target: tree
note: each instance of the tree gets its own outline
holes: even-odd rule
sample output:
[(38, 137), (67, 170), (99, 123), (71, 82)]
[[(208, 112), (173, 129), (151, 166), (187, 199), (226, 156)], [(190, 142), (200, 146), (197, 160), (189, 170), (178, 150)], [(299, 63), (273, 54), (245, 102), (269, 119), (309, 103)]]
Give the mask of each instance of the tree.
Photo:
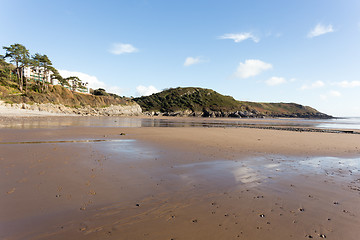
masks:
[(61, 86), (67, 86), (71, 87), (70, 86), (67, 80), (63, 78), (60, 74), (57, 69), (52, 66), (50, 66), (48, 67), (51, 72), (52, 72), (51, 77), (52, 85), (55, 79), (56, 80), (60, 83)]
[[(52, 63), (50, 60), (47, 56), (48, 55), (42, 55), (38, 53), (36, 53), (32, 58), (31, 62), (32, 68), (35, 71), (39, 74), (39, 78), (37, 82), (41, 87), (41, 91), (43, 92), (48, 85), (49, 82), (46, 81), (46, 79), (52, 69), (55, 69), (52, 67)], [(41, 79), (41, 75), (43, 75), (43, 78), (41, 82)]]
[(75, 91), (79, 86), (80, 84), (81, 86), (81, 80), (76, 76), (71, 76), (67, 78), (64, 79), (68, 82), (68, 83), (71, 88), (72, 91)]
[(102, 88), (99, 88), (93, 91), (93, 95), (102, 96), (106, 96), (109, 94), (105, 92), (107, 91), (106, 90)]
[(16, 73), (19, 86), (19, 90), (22, 91), (24, 83), (23, 78), (23, 71), (24, 67), (28, 65), (30, 63), (29, 52), (26, 48), (26, 47), (20, 44), (13, 44), (8, 47), (4, 47), (2, 48), (6, 50), (5, 58), (10, 58), (10, 62), (14, 63), (16, 67)]

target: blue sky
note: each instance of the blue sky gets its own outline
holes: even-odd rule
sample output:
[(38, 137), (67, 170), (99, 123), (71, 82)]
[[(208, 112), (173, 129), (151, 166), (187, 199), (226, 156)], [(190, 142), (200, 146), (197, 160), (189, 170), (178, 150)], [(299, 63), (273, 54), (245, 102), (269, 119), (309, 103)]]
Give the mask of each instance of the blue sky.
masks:
[[(189, 86), (209, 88), (226, 95), (230, 95), (239, 100), (270, 102), (294, 102), (311, 106), (323, 112), (337, 116), (360, 116), (360, 0), (299, 0), (295, 1), (283, 0), (262, 1), (258, 0), (188, 1), (149, 0), (109, 1), (35, 1), (2, 0), (0, 10), (0, 46), (8, 46), (14, 43), (22, 43), (33, 53), (47, 54), (55, 66), (64, 76), (76, 75), (95, 88), (102, 87), (123, 96), (137, 96), (154, 92), (170, 87)], [(0, 54), (5, 54), (2, 48)]]

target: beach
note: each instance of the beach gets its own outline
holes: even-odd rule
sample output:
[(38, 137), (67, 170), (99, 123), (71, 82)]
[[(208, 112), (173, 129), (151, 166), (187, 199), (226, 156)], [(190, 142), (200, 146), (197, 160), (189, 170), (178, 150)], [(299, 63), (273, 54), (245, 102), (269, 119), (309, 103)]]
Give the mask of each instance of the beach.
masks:
[[(180, 127), (143, 127), (134, 123), (134, 127), (101, 126), (102, 118), (96, 118), (96, 124), (66, 124), (70, 117), (56, 117), (53, 124), (40, 124), (44, 119), (35, 117), (23, 119), (4, 118), (0, 130), (0, 239), (254, 239), (358, 239), (360, 220), (360, 134), (290, 131), (268, 129), (229, 127), (206, 127), (202, 126)], [(181, 122), (193, 122), (179, 118)]]

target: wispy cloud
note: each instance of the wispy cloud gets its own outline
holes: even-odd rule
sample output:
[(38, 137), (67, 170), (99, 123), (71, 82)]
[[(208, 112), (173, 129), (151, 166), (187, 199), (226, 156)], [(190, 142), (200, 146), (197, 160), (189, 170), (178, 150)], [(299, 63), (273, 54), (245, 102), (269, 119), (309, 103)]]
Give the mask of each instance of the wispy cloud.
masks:
[(147, 96), (152, 94), (155, 93), (159, 92), (160, 91), (153, 86), (152, 85), (148, 86), (147, 86), (140, 85), (136, 87), (136, 94), (139, 96)]
[(345, 88), (360, 87), (360, 81), (343, 81), (339, 82), (336, 82), (331, 85), (335, 85)]
[(224, 35), (219, 37), (219, 39), (227, 39), (234, 40), (234, 42), (238, 43), (243, 41), (249, 39), (253, 40), (256, 44), (257, 43), (261, 40), (259, 38), (255, 36), (250, 32), (244, 32), (242, 33), (236, 33), (224, 34)]
[(319, 36), (325, 34), (329, 33), (334, 32), (333, 26), (330, 24), (326, 26), (320, 23), (319, 23), (307, 34), (308, 38), (311, 38)]
[(201, 62), (202, 62), (201, 58), (199, 57), (194, 57), (196, 58), (192, 57), (188, 57), (185, 59), (184, 66), (188, 66), (200, 63)]
[(120, 95), (123, 93), (123, 89), (119, 88), (121, 87), (113, 86), (109, 86), (103, 82), (101, 81), (95, 76), (80, 72), (64, 70), (58, 70), (61, 76), (65, 78), (73, 76), (75, 76), (79, 77), (80, 80), (85, 83), (88, 83), (88, 87), (93, 89), (102, 88), (106, 90), (107, 92), (114, 93)]
[(330, 91), (325, 94), (320, 95), (320, 98), (324, 100), (326, 100), (331, 97), (340, 97), (343, 95), (339, 92), (334, 90), (332, 90)]
[(272, 65), (268, 63), (264, 62), (260, 60), (254, 59), (249, 59), (244, 62), (245, 63), (240, 63), (235, 73), (234, 74), (235, 77), (239, 78), (243, 78), (243, 79), (258, 75), (259, 74), (264, 71), (271, 69), (272, 69)]
[(285, 78), (279, 77), (272, 77), (264, 82), (266, 83), (266, 84), (270, 86), (273, 86), (282, 84), (287, 82)]
[(303, 90), (306, 90), (311, 89), (320, 88), (325, 86), (325, 83), (322, 81), (317, 81), (311, 84), (305, 84), (299, 89)]
[(109, 51), (111, 53), (115, 55), (120, 55), (125, 53), (129, 53), (138, 52), (139, 50), (130, 44), (118, 43), (113, 43)]

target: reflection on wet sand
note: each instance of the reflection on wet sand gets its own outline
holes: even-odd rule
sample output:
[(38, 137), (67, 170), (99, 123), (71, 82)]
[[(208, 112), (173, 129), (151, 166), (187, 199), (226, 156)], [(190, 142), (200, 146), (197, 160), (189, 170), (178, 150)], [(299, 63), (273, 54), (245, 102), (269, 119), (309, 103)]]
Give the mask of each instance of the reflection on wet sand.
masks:
[[(305, 239), (310, 238), (357, 239), (359, 233), (360, 200), (359, 143), (357, 135), (304, 133), (225, 128), (130, 128), (124, 129), (105, 127), (71, 127), (55, 129), (1, 129), (1, 139), (4, 144), (0, 145), (0, 204), (7, 208), (0, 208), (0, 239), (205, 239)], [(340, 157), (322, 157), (323, 153)], [(316, 141), (316, 146), (308, 140)]]

